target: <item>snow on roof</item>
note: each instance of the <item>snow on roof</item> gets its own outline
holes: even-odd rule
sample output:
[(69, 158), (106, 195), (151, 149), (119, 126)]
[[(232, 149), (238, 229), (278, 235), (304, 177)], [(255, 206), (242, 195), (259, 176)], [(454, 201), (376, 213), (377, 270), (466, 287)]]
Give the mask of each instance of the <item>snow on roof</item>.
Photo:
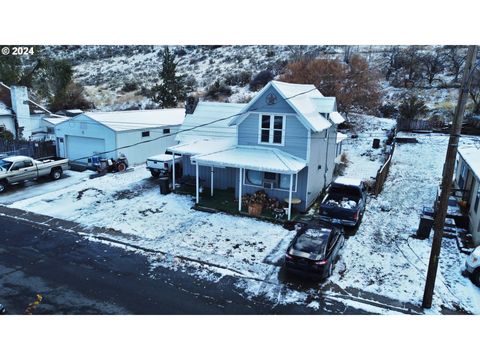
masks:
[(305, 161), (287, 153), (277, 149), (249, 146), (237, 146), (204, 155), (198, 155), (191, 158), (200, 165), (204, 165), (243, 168), (254, 170), (281, 173), (295, 174), (302, 170), (306, 165)]
[(53, 125), (56, 125), (64, 121), (69, 119), (69, 117), (63, 116), (46, 116), (48, 117), (43, 117), (43, 120)]
[(0, 102), (0, 115), (11, 115), (12, 113), (13, 112), (9, 109), (8, 108), (3, 102)]
[(330, 120), (337, 124), (337, 125), (342, 123), (346, 121), (345, 120), (341, 114), (339, 112), (335, 111), (335, 112), (330, 113)]
[[(301, 122), (308, 128), (315, 132), (319, 132), (332, 126), (332, 123), (338, 124), (344, 121), (343, 117), (336, 111), (336, 101), (334, 97), (325, 98), (315, 86), (310, 84), (295, 84), (276, 81), (271, 81), (252, 99), (250, 103), (255, 102), (269, 87), (269, 85), (273, 86), (286, 101), (298, 114)], [(320, 113), (330, 113), (330, 116), (334, 118), (329, 120)], [(235, 124), (243, 118), (237, 118), (230, 121), (231, 125)]]
[[(181, 143), (187, 143), (209, 138), (236, 138), (236, 127), (228, 126), (233, 116), (241, 112), (246, 104), (211, 102), (199, 102), (193, 114), (187, 114), (183, 123), (179, 130), (180, 132), (175, 139)], [(190, 130), (182, 133), (183, 130)], [(225, 118), (225, 120), (218, 120)], [(198, 126), (202, 127), (196, 128)]]
[(328, 128), (333, 124), (321, 115), (316, 103), (319, 100), (312, 100), (315, 99), (322, 98), (323, 96), (314, 85), (308, 84), (293, 84), (276, 81), (271, 81), (272, 84), (286, 100), (306, 122), (306, 124), (312, 131), (319, 132)]
[(360, 186), (362, 181), (361, 179), (353, 178), (342, 176), (340, 176), (335, 179), (334, 183), (344, 185), (356, 186)]
[(464, 147), (460, 147), (458, 151), (460, 155), (465, 161), (469, 166), (474, 174), (475, 174), (477, 178), (480, 178), (480, 149), (474, 146), (462, 146)]
[(331, 113), (335, 111), (336, 111), (336, 98), (334, 97), (314, 97), (316, 98), (311, 98), (311, 100), (315, 105), (318, 112), (323, 113)]
[(336, 143), (340, 143), (341, 142), (347, 138), (349, 137), (345, 134), (338, 132), (337, 131), (337, 136)]
[(139, 129), (181, 125), (183, 123), (185, 115), (185, 110), (182, 108), (176, 108), (174, 109), (140, 110), (121, 111), (101, 112), (88, 112), (78, 115), (79, 116), (85, 115), (94, 120), (116, 131), (125, 131)]
[(182, 143), (166, 148), (168, 150), (177, 154), (189, 155), (193, 155), (206, 154), (226, 149), (236, 145), (236, 138), (233, 137), (229, 138), (222, 138), (200, 139), (195, 141)]

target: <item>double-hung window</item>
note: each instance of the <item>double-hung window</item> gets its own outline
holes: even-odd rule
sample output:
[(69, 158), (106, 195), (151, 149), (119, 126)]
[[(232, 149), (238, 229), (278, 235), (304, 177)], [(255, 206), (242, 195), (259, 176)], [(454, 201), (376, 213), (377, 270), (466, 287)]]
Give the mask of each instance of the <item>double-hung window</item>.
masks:
[(262, 114), (260, 118), (260, 134), (259, 143), (268, 144), (283, 145), (284, 137), (285, 117), (281, 115), (272, 115)]

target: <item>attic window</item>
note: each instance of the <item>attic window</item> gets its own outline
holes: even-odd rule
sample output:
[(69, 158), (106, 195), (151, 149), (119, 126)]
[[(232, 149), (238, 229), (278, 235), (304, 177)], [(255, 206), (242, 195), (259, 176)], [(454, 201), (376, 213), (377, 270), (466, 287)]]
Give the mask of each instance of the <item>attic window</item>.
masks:
[(150, 131), (143, 131), (142, 133), (142, 137), (149, 137), (150, 135)]
[(285, 117), (281, 115), (271, 115), (263, 114), (260, 115), (259, 134), (259, 143), (264, 144), (283, 145), (284, 139)]

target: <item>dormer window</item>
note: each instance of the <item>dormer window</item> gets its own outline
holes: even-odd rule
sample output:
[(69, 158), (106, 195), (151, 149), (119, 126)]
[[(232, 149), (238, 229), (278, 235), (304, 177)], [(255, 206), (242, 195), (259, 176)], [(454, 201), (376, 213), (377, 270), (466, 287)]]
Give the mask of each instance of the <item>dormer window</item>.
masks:
[(261, 114), (260, 117), (260, 122), (259, 143), (264, 144), (283, 145), (284, 139), (285, 116), (281, 115)]

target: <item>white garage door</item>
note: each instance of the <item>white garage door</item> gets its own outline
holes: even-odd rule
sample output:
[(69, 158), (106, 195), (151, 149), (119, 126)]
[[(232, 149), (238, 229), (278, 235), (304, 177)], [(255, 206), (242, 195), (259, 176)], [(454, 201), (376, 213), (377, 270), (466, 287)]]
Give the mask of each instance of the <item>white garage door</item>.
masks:
[(66, 136), (66, 144), (67, 154), (66, 154), (70, 161), (73, 161), (83, 163), (87, 163), (88, 161), (87, 157), (91, 157), (96, 153), (100, 153), (105, 151), (105, 139), (96, 138), (73, 136)]

